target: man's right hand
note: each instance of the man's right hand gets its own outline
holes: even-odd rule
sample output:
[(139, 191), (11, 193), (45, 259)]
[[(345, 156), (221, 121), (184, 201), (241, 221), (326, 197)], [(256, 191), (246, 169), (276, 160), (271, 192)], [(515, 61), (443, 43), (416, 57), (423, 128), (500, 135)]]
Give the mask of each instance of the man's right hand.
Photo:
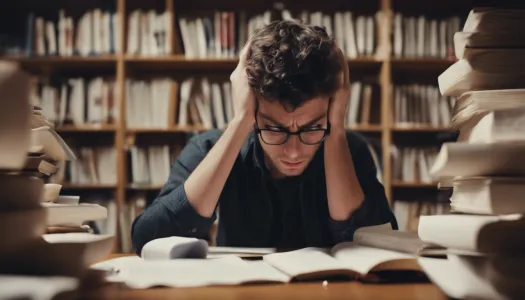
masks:
[(252, 126), (255, 122), (255, 96), (248, 83), (248, 77), (246, 72), (247, 60), (250, 54), (250, 42), (249, 40), (241, 51), (238, 65), (232, 73), (230, 77), (232, 85), (232, 90), (234, 113), (234, 120)]

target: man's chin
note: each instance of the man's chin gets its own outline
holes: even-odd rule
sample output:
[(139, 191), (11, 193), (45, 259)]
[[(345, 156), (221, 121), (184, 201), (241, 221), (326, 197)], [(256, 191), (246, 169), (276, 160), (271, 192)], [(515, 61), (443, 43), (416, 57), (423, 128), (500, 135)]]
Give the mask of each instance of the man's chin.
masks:
[(287, 177), (297, 176), (301, 175), (304, 171), (304, 167), (298, 168), (290, 168), (282, 167), (281, 170), (280, 170), (283, 175)]

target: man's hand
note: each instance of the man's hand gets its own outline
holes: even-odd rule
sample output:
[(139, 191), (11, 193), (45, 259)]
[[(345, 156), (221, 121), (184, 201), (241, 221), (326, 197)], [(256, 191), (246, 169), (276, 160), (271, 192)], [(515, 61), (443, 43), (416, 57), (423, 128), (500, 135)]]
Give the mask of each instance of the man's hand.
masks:
[(350, 87), (349, 72), (348, 63), (345, 56), (339, 47), (336, 44), (337, 51), (342, 70), (339, 76), (339, 88), (330, 100), (329, 113), (329, 120), (333, 128), (344, 129), (346, 113), (349, 100), (350, 91)]
[(255, 98), (253, 92), (249, 86), (248, 79), (246, 72), (246, 63), (248, 56), (249, 58), (250, 40), (241, 51), (238, 64), (236, 68), (232, 73), (230, 77), (232, 85), (232, 92), (234, 112), (234, 119), (242, 123), (249, 124), (251, 127), (255, 122)]

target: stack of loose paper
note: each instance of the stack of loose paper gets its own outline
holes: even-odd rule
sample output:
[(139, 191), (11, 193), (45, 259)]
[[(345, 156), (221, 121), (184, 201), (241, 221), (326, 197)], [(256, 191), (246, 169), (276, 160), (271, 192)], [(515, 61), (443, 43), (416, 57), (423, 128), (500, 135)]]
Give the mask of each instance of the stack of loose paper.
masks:
[(432, 175), (439, 178), (454, 189), (450, 200), (452, 215), (424, 216), (420, 218), (418, 234), (421, 240), (448, 248), (448, 260), (438, 261), (428, 258), (420, 258), (419, 262), (429, 277), (449, 295), (455, 298), (506, 299), (519, 297), (525, 293), (525, 288), (522, 284), (525, 274), (525, 238), (523, 234), (525, 227), (525, 202), (523, 198), (525, 194), (525, 101), (525, 44), (523, 38), (525, 31), (525, 10), (483, 8), (471, 10), (462, 32), (455, 34), (456, 57), (460, 60), (438, 77), (441, 94), (459, 97), (455, 105), (452, 120), (453, 127), (461, 132), (456, 143), (444, 143), (431, 170)]
[[(57, 283), (57, 287), (48, 289), (49, 294), (36, 294), (43, 299), (46, 295), (52, 298), (53, 294), (76, 289), (78, 279), (92, 278), (97, 280), (101, 274), (91, 272), (87, 266), (108, 253), (111, 247), (110, 237), (89, 235), (74, 235), (64, 234), (47, 236), (46, 232), (50, 221), (50, 210), (42, 203), (63, 202), (56, 205), (71, 205), (74, 199), (59, 195), (60, 185), (45, 185), (45, 178), (55, 172), (60, 162), (75, 157), (69, 153), (69, 148), (48, 125), (44, 116), (29, 105), (29, 75), (19, 69), (17, 63), (0, 61), (0, 187), (1, 191), (0, 196), (0, 271), (2, 283), (10, 282), (8, 289), (3, 284), (0, 290), (0, 298), (8, 297), (25, 298), (35, 294), (33, 287)], [(55, 276), (73, 277), (73, 280), (65, 281)], [(38, 120), (33, 119), (38, 115)]]

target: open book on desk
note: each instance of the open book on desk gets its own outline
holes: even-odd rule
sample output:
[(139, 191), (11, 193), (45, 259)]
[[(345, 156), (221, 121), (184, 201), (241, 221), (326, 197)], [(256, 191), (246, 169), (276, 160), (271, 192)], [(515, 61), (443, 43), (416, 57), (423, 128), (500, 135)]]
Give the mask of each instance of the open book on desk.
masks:
[[(234, 285), (261, 282), (272, 282), (283, 283), (299, 280), (323, 279), (336, 277), (382, 280), (383, 271), (399, 271), (419, 275), (414, 278), (424, 278), (416, 258), (430, 247), (420, 241), (409, 241), (418, 237), (391, 230), (390, 224), (359, 229), (354, 236), (355, 242), (340, 243), (330, 249), (320, 248), (307, 248), (286, 252), (265, 254), (261, 253), (272, 249), (257, 249), (246, 248), (236, 252), (241, 255), (232, 254), (236, 248), (227, 248), (230, 255), (210, 258), (206, 242), (188, 238), (186, 243), (176, 245), (168, 251), (162, 249), (162, 245), (168, 245), (171, 238), (155, 240), (144, 246), (141, 253), (142, 258), (134, 256), (118, 258), (93, 265), (92, 268), (105, 270), (113, 274), (107, 278), (113, 281), (121, 281), (133, 288), (146, 288), (156, 286), (184, 287), (214, 285)], [(360, 244), (373, 240), (372, 235), (378, 237), (386, 235), (400, 235), (399, 240), (391, 237), (389, 241), (389, 248), (400, 246), (397, 250), (376, 248)], [(258, 252), (262, 256), (261, 260), (244, 260), (239, 257), (251, 251), (254, 256)], [(221, 249), (217, 246), (214, 250)]]

